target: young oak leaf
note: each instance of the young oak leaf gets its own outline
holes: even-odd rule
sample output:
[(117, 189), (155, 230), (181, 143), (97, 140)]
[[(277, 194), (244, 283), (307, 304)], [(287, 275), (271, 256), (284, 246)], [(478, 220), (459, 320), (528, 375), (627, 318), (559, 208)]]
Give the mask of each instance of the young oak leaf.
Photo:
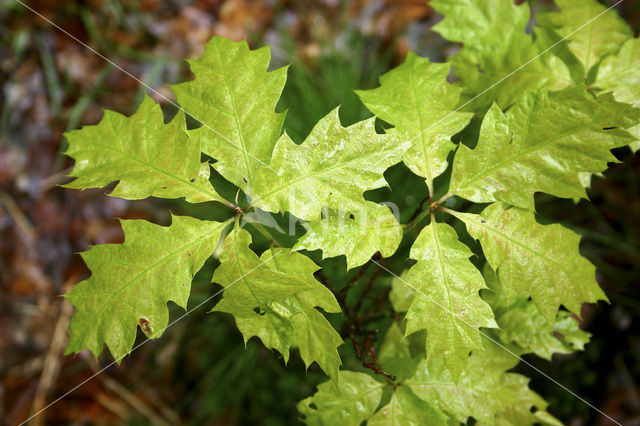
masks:
[(130, 351), (135, 340), (137, 325), (151, 338), (158, 338), (167, 326), (169, 317), (167, 302), (172, 301), (181, 307), (186, 308), (192, 278), (217, 247), (222, 232), (228, 223), (204, 221), (189, 217), (172, 216), (172, 224), (167, 227), (157, 225), (141, 220), (121, 220), (125, 241), (121, 244), (107, 244), (96, 246), (81, 254), (92, 273), (90, 278), (78, 284), (65, 297), (77, 308), (71, 323), (71, 333), (66, 353), (77, 353), (86, 348), (97, 357), (102, 351), (104, 343), (118, 363)]
[(378, 382), (368, 375), (364, 373), (348, 371), (339, 371), (338, 385), (332, 380), (320, 384), (316, 393), (298, 403), (298, 411), (304, 416), (303, 421), (310, 426), (338, 425), (345, 426), (359, 426), (372, 415), (378, 406), (382, 397), (383, 383)]
[(478, 144), (473, 150), (461, 144), (455, 157), (449, 192), (475, 202), (485, 203), (498, 200), (533, 211), (534, 205), (533, 194), (538, 191), (565, 198), (580, 198), (586, 196), (585, 187), (589, 185), (591, 174), (606, 170), (609, 162), (617, 162), (610, 149), (630, 144), (635, 138), (624, 129), (632, 126), (640, 120), (640, 110), (614, 100), (610, 93), (595, 98), (582, 87), (578, 86), (551, 93), (545, 91), (526, 93), (505, 115), (495, 103), (485, 117), (481, 129)]
[(609, 9), (595, 0), (554, 0), (560, 10), (546, 14), (547, 21), (553, 26), (560, 39), (567, 38), (569, 49), (582, 64), (584, 80), (592, 68), (606, 55), (617, 51), (622, 43), (633, 36), (632, 30), (626, 22), (618, 16), (617, 11)]
[(292, 250), (314, 250), (321, 249), (324, 258), (345, 255), (347, 267), (349, 269), (362, 265), (368, 261), (376, 252), (380, 252), (383, 257), (390, 257), (396, 250), (399, 245), (403, 235), (402, 228), (391, 211), (385, 206), (370, 202), (365, 202), (361, 210), (351, 213), (329, 210), (325, 211), (326, 215), (321, 221), (315, 221), (304, 224), (308, 231), (298, 240)]
[(363, 192), (388, 185), (383, 175), (384, 171), (401, 160), (403, 154), (411, 145), (407, 142), (400, 142), (393, 135), (375, 133), (374, 118), (359, 122), (348, 127), (341, 126), (337, 108), (316, 124), (304, 142), (299, 145), (295, 144), (285, 132), (277, 142), (269, 167), (263, 167), (258, 171), (253, 189), (254, 205), (271, 212), (287, 211), (299, 218), (309, 221), (317, 221), (321, 219), (322, 208), (344, 211), (359, 211), (365, 203)]
[(497, 327), (491, 309), (487, 303), (480, 298), (480, 290), (486, 287), (481, 272), (468, 260), (472, 255), (471, 250), (458, 240), (458, 236), (452, 227), (444, 223), (433, 223), (423, 229), (411, 248), (410, 257), (418, 261), (407, 273), (405, 281), (417, 289), (415, 295), (406, 315), (406, 336), (422, 329), (427, 329), (426, 349), (428, 366), (440, 361), (450, 370), (452, 378), (457, 381), (465, 368), (470, 350), (482, 350), (480, 327)]
[(384, 339), (378, 351), (378, 359), (384, 371), (396, 377), (400, 383), (413, 376), (420, 361), (426, 358), (425, 345), (425, 337), (426, 333), (416, 333), (405, 337), (404, 331), (401, 327), (400, 323), (394, 321), (385, 333)]
[(400, 386), (394, 389), (390, 401), (371, 417), (367, 423), (367, 426), (394, 426), (398, 425), (409, 426), (434, 425), (448, 425), (448, 417), (444, 412), (416, 396), (408, 386)]
[(437, 0), (429, 3), (435, 10), (444, 15), (444, 19), (433, 28), (446, 39), (463, 44), (462, 49), (454, 56), (449, 59), (455, 71), (456, 76), (461, 80), (465, 96), (470, 99), (479, 96), (468, 108), (477, 111), (489, 107), (494, 100), (503, 108), (510, 106), (522, 92), (544, 88), (551, 90), (564, 88), (572, 83), (569, 71), (560, 58), (549, 54), (539, 55), (544, 49), (526, 30), (530, 20), (530, 12), (528, 3), (516, 5), (513, 0)]
[(357, 91), (360, 98), (367, 108), (378, 117), (394, 126), (397, 139), (411, 141), (411, 146), (403, 157), (403, 162), (416, 174), (425, 178), (430, 192), (433, 192), (433, 180), (447, 169), (447, 155), (456, 147), (450, 140), (451, 136), (462, 130), (470, 121), (472, 114), (468, 113), (454, 112), (459, 103), (461, 89), (446, 82), (450, 67), (446, 64), (431, 63), (427, 58), (422, 58), (410, 52), (404, 63), (380, 77), (380, 87), (371, 90)]
[[(603, 59), (597, 69), (597, 75), (589, 85), (604, 92), (608, 91), (612, 91), (617, 101), (628, 103), (636, 107), (640, 107), (640, 38), (631, 38), (625, 42), (616, 54), (607, 56)], [(640, 150), (640, 123), (628, 129), (636, 140), (630, 144), (631, 147), (634, 152)]]
[(518, 354), (533, 353), (549, 361), (554, 353), (568, 354), (581, 349), (590, 341), (590, 334), (580, 329), (578, 321), (567, 311), (559, 311), (553, 324), (549, 324), (540, 313), (536, 305), (531, 301), (526, 293), (521, 293), (513, 299), (506, 294), (494, 271), (487, 265), (484, 269), (484, 277), (491, 291), (483, 294), (483, 296), (491, 306), (500, 329), (493, 332), (507, 345), (515, 343), (518, 347)]
[(68, 188), (81, 189), (103, 187), (114, 181), (120, 181), (109, 195), (127, 199), (141, 199), (151, 196), (165, 198), (175, 198), (184, 197), (188, 202), (225, 201), (216, 192), (209, 182), (209, 163), (200, 164), (200, 144), (187, 136), (184, 116), (180, 111), (171, 122), (164, 124), (162, 109), (147, 95), (136, 112), (129, 117), (107, 110), (99, 124), (66, 133), (69, 146), (65, 154), (75, 159), (75, 165), (69, 176), (77, 178), (64, 186)]
[(616, 54), (610, 55), (604, 58), (598, 67), (596, 76), (591, 86), (604, 91), (612, 91), (617, 101), (628, 103), (640, 108), (640, 38), (632, 38), (623, 43)]
[(190, 132), (190, 136), (202, 142), (202, 152), (218, 160), (214, 167), (225, 178), (246, 191), (253, 185), (257, 169), (269, 163), (274, 146), (281, 132), (285, 116), (274, 111), (286, 80), (287, 66), (267, 72), (270, 60), (270, 49), (266, 47), (251, 51), (245, 41), (235, 42), (223, 37), (215, 36), (207, 43), (204, 54), (198, 60), (188, 61), (196, 79), (172, 86), (180, 105), (204, 125)]
[(531, 295), (533, 301), (546, 321), (552, 325), (555, 321), (559, 306), (563, 305), (572, 312), (579, 315), (583, 303), (593, 303), (607, 299), (595, 280), (595, 267), (579, 253), (580, 235), (558, 224), (544, 225), (537, 223), (532, 212), (517, 208), (506, 208), (500, 203), (494, 203), (485, 209), (481, 215), (466, 213), (450, 212), (456, 217), (464, 222), (470, 235), (480, 241), (486, 258), (492, 269), (496, 270), (506, 296), (510, 302), (523, 292)]
[[(474, 351), (471, 355), (459, 382), (454, 381), (448, 370), (436, 364), (430, 366), (427, 360), (422, 361), (413, 377), (404, 382), (418, 397), (452, 416), (457, 422), (466, 424), (469, 417), (473, 417), (479, 424), (544, 424), (561, 425), (558, 421), (545, 411), (547, 404), (541, 397), (528, 388), (528, 378), (519, 374), (505, 373), (519, 362), (517, 358), (486, 339), (483, 339), (484, 350)], [(520, 423), (500, 422), (500, 419), (508, 420), (519, 417)]]
[[(313, 273), (320, 268), (307, 257), (284, 248), (267, 250), (260, 258), (249, 248), (251, 237), (248, 232), (237, 228), (225, 240), (220, 260), (221, 264), (214, 273), (213, 281), (225, 287), (224, 296), (212, 311), (231, 313), (246, 342), (253, 336), (259, 337), (265, 346), (276, 350), (282, 354), (286, 364), (291, 346), (298, 347), (302, 358), (307, 367), (314, 361), (332, 378), (336, 380), (341, 362), (336, 348), (342, 344), (342, 340), (326, 319), (315, 307), (320, 308), (328, 312), (342, 312), (332, 293), (314, 278)], [(259, 272), (250, 273), (259, 267)]]

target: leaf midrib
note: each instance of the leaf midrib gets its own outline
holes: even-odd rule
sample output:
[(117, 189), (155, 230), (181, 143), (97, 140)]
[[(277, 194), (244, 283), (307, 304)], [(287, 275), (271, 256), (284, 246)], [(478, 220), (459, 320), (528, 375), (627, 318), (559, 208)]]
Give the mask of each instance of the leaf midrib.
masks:
[(215, 50), (221, 65), (222, 73), (223, 77), (231, 102), (233, 111), (233, 115), (242, 148), (242, 152), (247, 170), (249, 184), (253, 183), (253, 175), (251, 170), (247, 153), (246, 144), (244, 140), (244, 136), (238, 117), (236, 105), (235, 98), (230, 85), (227, 77), (226, 68), (223, 63), (218, 44), (215, 44)]
[(142, 165), (150, 168), (157, 172), (165, 175), (174, 179), (179, 182), (191, 187), (201, 193), (206, 195), (212, 199), (210, 200), (220, 200), (221, 198), (216, 194), (212, 192), (205, 190), (189, 180), (175, 175), (152, 164), (131, 156), (124, 152), (107, 146), (94, 144), (93, 143), (92, 147), (98, 148), (117, 153), (129, 160)]
[[(535, 144), (530, 148), (520, 151), (515, 155), (505, 160), (501, 161), (490, 167), (483, 172), (467, 180), (456, 188), (449, 191), (455, 193), (463, 189), (470, 187), (472, 183), (489, 175), (490, 175), (497, 170), (502, 168), (512, 163), (516, 163), (519, 158), (535, 152), (551, 145), (563, 138), (577, 133), (582, 130), (594, 130), (589, 127), (584, 128), (582, 127), (575, 127), (561, 134), (542, 143)], [(476, 150), (469, 150), (472, 153)]]
[(176, 255), (185, 250), (185, 249), (198, 243), (204, 239), (209, 237), (222, 227), (226, 226), (228, 221), (226, 222), (219, 223), (220, 226), (191, 242), (180, 247), (179, 249), (169, 252), (158, 261), (148, 267), (143, 269), (139, 274), (134, 277), (116, 291), (112, 295), (107, 301), (105, 301), (102, 307), (95, 315), (97, 317), (101, 315), (114, 298), (135, 282), (141, 277)]

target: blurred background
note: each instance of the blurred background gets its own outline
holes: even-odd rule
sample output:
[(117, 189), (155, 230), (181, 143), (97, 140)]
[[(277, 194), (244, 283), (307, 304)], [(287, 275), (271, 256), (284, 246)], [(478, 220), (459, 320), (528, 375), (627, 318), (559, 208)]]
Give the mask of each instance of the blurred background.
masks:
[[(169, 212), (199, 215), (212, 206), (189, 206), (182, 202), (152, 199), (130, 202), (105, 196), (109, 189), (80, 191), (60, 189), (73, 162), (61, 154), (66, 148), (62, 132), (98, 122), (105, 108), (131, 115), (147, 89), (13, 0), (0, 0), (0, 357), (0, 422), (17, 424), (93, 374), (112, 360), (104, 355), (97, 361), (87, 354), (63, 358), (72, 308), (60, 296), (89, 275), (78, 253), (95, 244), (122, 242), (123, 236), (117, 218), (143, 218), (162, 224), (168, 223)], [(235, 40), (247, 39), (252, 47), (272, 45), (273, 67), (293, 63), (279, 108), (289, 110), (284, 127), (294, 140), (301, 141), (316, 121), (340, 103), (344, 125), (370, 116), (352, 90), (376, 87), (378, 76), (400, 63), (409, 50), (437, 61), (455, 52), (458, 46), (448, 44), (430, 29), (439, 19), (424, 0), (303, 1), (257, 0), (21, 0), (170, 99), (174, 98), (168, 85), (192, 78), (183, 58), (197, 58), (212, 35), (222, 35)], [(282, 359), (252, 339), (246, 346), (230, 317), (206, 314), (213, 301), (171, 327), (161, 339), (142, 346), (119, 366), (110, 368), (35, 418), (33, 424), (85, 423), (156, 424), (299, 424), (295, 404), (325, 378), (313, 366), (307, 373), (296, 355), (285, 369)], [(602, 177), (595, 177), (590, 194), (592, 204), (537, 196), (537, 210), (540, 222), (560, 222), (583, 235), (582, 251), (598, 268), (598, 279), (612, 303), (584, 306), (582, 327), (595, 335), (583, 353), (554, 357), (551, 363), (532, 356), (527, 360), (626, 425), (640, 425), (640, 156), (625, 148), (614, 152), (621, 163), (613, 165)], [(531, 386), (551, 403), (549, 411), (568, 425), (609, 424), (565, 391), (524, 366), (517, 369), (532, 378)], [(210, 281), (212, 267), (210, 263), (195, 278), (190, 308), (214, 294)], [(638, 33), (640, 18), (640, 2), (628, 0), (616, 8)], [(548, 1), (533, 1), (535, 11), (552, 7)], [(152, 93), (170, 117), (173, 107)], [(394, 169), (390, 180), (401, 180), (404, 170)], [(172, 319), (183, 313), (172, 305)]]

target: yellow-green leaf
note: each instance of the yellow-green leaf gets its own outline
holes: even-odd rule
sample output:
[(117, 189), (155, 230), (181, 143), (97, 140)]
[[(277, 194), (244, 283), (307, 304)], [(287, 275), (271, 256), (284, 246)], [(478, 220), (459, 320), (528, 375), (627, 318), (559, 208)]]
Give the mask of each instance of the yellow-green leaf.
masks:
[(486, 287), (481, 272), (468, 260), (472, 255), (471, 250), (458, 240), (458, 236), (452, 227), (444, 223), (433, 223), (422, 230), (411, 249), (410, 257), (418, 262), (409, 270), (403, 283), (414, 288), (415, 295), (405, 317), (407, 322), (406, 335), (423, 329), (427, 330), (426, 350), (428, 364), (441, 363), (449, 369), (454, 380), (458, 380), (466, 365), (470, 351), (482, 349), (480, 327), (497, 327), (491, 310), (488, 304), (480, 298), (479, 291)]
[(304, 416), (302, 420), (309, 426), (324, 426), (329, 425), (352, 426), (359, 426), (374, 413), (381, 399), (383, 384), (376, 381), (367, 374), (349, 371), (340, 371), (338, 382), (330, 381), (320, 384), (317, 391), (314, 395), (303, 400), (298, 405), (298, 410)]
[(214, 200), (224, 202), (223, 198), (219, 196), (209, 182), (209, 163), (200, 164), (200, 145), (198, 141), (187, 137), (184, 115), (180, 112), (170, 123), (164, 124), (161, 107), (146, 95), (136, 113), (129, 117), (107, 110), (99, 124), (72, 131), (66, 134), (69, 146), (65, 154), (75, 159), (76, 163), (69, 176), (77, 178), (64, 186), (69, 188), (82, 189), (103, 187), (114, 181), (120, 181), (109, 195), (127, 199), (141, 199), (151, 196), (166, 198), (175, 198), (184, 197), (191, 202), (201, 202)]
[(350, 212), (362, 210), (365, 203), (363, 192), (386, 186), (387, 183), (383, 175), (384, 171), (392, 165), (399, 162), (403, 154), (409, 146), (409, 142), (399, 142), (395, 136), (375, 133), (374, 118), (362, 121), (348, 127), (341, 126), (337, 108), (318, 122), (304, 142), (298, 146), (285, 134), (278, 140), (269, 167), (262, 167), (258, 172), (253, 194), (254, 198), (253, 204), (265, 210), (273, 212), (287, 211), (304, 220), (317, 221), (321, 219), (322, 208)]
[(580, 235), (558, 224), (544, 225), (537, 223), (533, 213), (519, 208), (506, 208), (500, 203), (495, 203), (484, 210), (481, 215), (466, 213), (450, 212), (466, 224), (468, 232), (481, 243), (485, 255), (493, 270), (497, 271), (498, 277), (508, 300), (512, 301), (522, 292), (529, 294), (540, 312), (548, 323), (554, 323), (560, 304), (579, 316), (583, 303), (594, 303), (599, 300), (608, 300), (595, 279), (595, 267), (579, 253)]
[(411, 146), (403, 157), (403, 162), (416, 174), (426, 178), (428, 187), (433, 191), (433, 179), (443, 173), (447, 167), (447, 155), (456, 147), (449, 139), (464, 128), (471, 119), (472, 113), (453, 112), (459, 104), (461, 89), (448, 83), (447, 78), (450, 68), (448, 64), (431, 63), (427, 58), (422, 58), (410, 52), (404, 63), (380, 77), (380, 88), (357, 92), (366, 107), (378, 117), (395, 126), (395, 135), (401, 140), (411, 141)]
[(171, 226), (164, 227), (141, 220), (121, 220), (125, 238), (124, 243), (99, 245), (81, 254), (92, 273), (90, 278), (76, 285), (66, 297), (77, 309), (71, 323), (71, 333), (66, 353), (75, 353), (87, 348), (97, 357), (102, 351), (105, 344), (118, 363), (132, 348), (138, 325), (151, 338), (158, 338), (167, 326), (169, 317), (167, 302), (171, 301), (185, 309), (190, 292), (190, 286), (193, 276), (217, 247), (221, 234), (227, 223), (204, 221), (188, 217), (173, 216)]
[(197, 60), (189, 61), (195, 80), (172, 86), (180, 105), (203, 126), (190, 132), (191, 137), (201, 141), (203, 152), (217, 160), (214, 167), (224, 177), (244, 190), (249, 191), (254, 182), (256, 170), (269, 163), (273, 149), (281, 131), (285, 115), (275, 113), (275, 108), (286, 80), (286, 66), (269, 72), (270, 50), (267, 46), (256, 50), (250, 50), (246, 41), (234, 42), (223, 37), (214, 37), (206, 45), (204, 54)]
[(455, 158), (449, 192), (476, 202), (503, 201), (516, 206), (533, 210), (533, 196), (535, 192), (544, 192), (558, 197), (579, 198), (586, 196), (585, 187), (589, 185), (591, 174), (606, 170), (609, 162), (617, 162), (610, 149), (631, 143), (635, 138), (624, 129), (640, 121), (640, 110), (614, 100), (609, 93), (596, 98), (578, 86), (552, 93), (544, 91), (525, 94), (505, 115), (495, 103), (484, 118), (477, 146), (472, 150), (461, 144)]
[(402, 238), (402, 228), (390, 210), (386, 206), (368, 202), (364, 202), (362, 210), (349, 213), (328, 210), (325, 217), (320, 221), (306, 223), (307, 232), (298, 241), (293, 249), (298, 250), (302, 249), (311, 250), (321, 249), (324, 258), (345, 255), (348, 269), (359, 266), (367, 262), (376, 252), (380, 252), (383, 257), (389, 257), (395, 252)]
[(221, 264), (214, 273), (213, 281), (226, 287), (223, 297), (213, 310), (232, 314), (246, 341), (253, 336), (259, 337), (266, 347), (279, 350), (287, 363), (291, 347), (298, 347), (307, 368), (314, 360), (329, 375), (335, 379), (341, 362), (336, 348), (342, 344), (342, 340), (324, 316), (315, 308), (319, 307), (328, 312), (341, 312), (340, 307), (331, 292), (314, 278), (313, 274), (318, 268), (309, 258), (284, 248), (272, 249), (265, 252), (259, 258), (249, 247), (252, 238), (248, 232), (237, 227), (225, 240), (220, 260)]

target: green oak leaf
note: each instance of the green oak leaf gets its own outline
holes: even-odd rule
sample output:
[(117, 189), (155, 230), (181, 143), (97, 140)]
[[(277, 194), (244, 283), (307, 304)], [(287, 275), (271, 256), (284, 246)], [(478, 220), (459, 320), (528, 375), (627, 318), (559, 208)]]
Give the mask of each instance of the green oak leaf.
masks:
[(342, 312), (332, 293), (315, 279), (313, 273), (320, 268), (307, 257), (284, 248), (276, 248), (266, 251), (259, 258), (249, 247), (252, 238), (248, 232), (237, 228), (225, 239), (219, 265), (214, 273), (213, 281), (226, 287), (223, 297), (213, 310), (232, 314), (246, 341), (253, 336), (258, 336), (266, 347), (278, 350), (287, 363), (291, 346), (298, 347), (307, 368), (314, 360), (331, 378), (336, 379), (341, 362), (336, 348), (344, 342), (322, 314), (315, 308), (319, 307), (328, 312)]
[(399, 313), (404, 313), (408, 311), (412, 303), (416, 293), (414, 289), (409, 286), (405, 283), (408, 270), (404, 270), (399, 276), (392, 277), (391, 284), (391, 288), (389, 296), (390, 301), (394, 310)]
[(449, 138), (464, 128), (470, 121), (472, 114), (454, 111), (459, 103), (461, 89), (448, 83), (447, 78), (450, 68), (448, 64), (431, 63), (427, 58), (422, 58), (410, 52), (404, 63), (380, 77), (380, 88), (357, 92), (364, 105), (378, 117), (395, 126), (395, 133), (398, 139), (411, 141), (411, 146), (404, 156), (402, 161), (416, 174), (426, 178), (429, 191), (433, 192), (433, 179), (443, 173), (448, 166), (447, 155), (456, 147)]
[(339, 425), (344, 426), (358, 426), (372, 415), (378, 406), (382, 396), (383, 384), (376, 381), (367, 374), (349, 371), (340, 371), (338, 380), (339, 386), (333, 381), (324, 382), (318, 386), (318, 390), (314, 395), (303, 400), (298, 405), (298, 411), (304, 416), (302, 420), (309, 426)]
[(472, 150), (461, 144), (455, 157), (449, 192), (475, 202), (483, 203), (499, 200), (516, 206), (534, 210), (533, 194), (538, 191), (565, 198), (580, 198), (586, 196), (585, 187), (589, 185), (591, 174), (599, 173), (607, 169), (608, 163), (617, 161), (610, 150), (631, 143), (635, 138), (624, 129), (638, 122), (640, 118), (640, 110), (614, 100), (609, 93), (596, 98), (578, 86), (551, 93), (544, 91), (524, 94), (506, 115), (494, 104), (483, 121), (477, 146)]
[(531, 301), (526, 293), (521, 293), (512, 300), (504, 294), (503, 288), (493, 270), (487, 266), (483, 272), (488, 286), (491, 290), (485, 298), (491, 306), (500, 329), (495, 332), (505, 344), (517, 344), (520, 349), (519, 353), (533, 353), (549, 361), (554, 353), (569, 353), (583, 349), (590, 339), (590, 334), (580, 329), (578, 321), (567, 311), (559, 311), (553, 324), (549, 324), (540, 313), (536, 305)]
[(528, 293), (547, 323), (553, 324), (560, 304), (579, 316), (582, 303), (594, 303), (599, 300), (608, 300), (595, 279), (595, 267), (579, 253), (580, 235), (558, 224), (544, 225), (537, 223), (533, 213), (519, 208), (506, 208), (500, 203), (495, 203), (486, 208), (481, 215), (466, 213), (450, 212), (456, 217), (464, 222), (470, 235), (480, 241), (486, 258), (492, 269), (496, 270), (506, 298), (511, 302), (521, 293)]
[(427, 360), (422, 361), (413, 377), (404, 382), (418, 397), (454, 417), (458, 422), (466, 424), (468, 417), (473, 417), (480, 424), (505, 424), (499, 420), (514, 418), (516, 414), (522, 415), (527, 411), (528, 417), (520, 416), (523, 422), (514, 424), (532, 424), (546, 418), (549, 424), (559, 424), (553, 417), (537, 415), (531, 412), (533, 406), (543, 413), (547, 405), (541, 397), (528, 388), (528, 380), (525, 376), (505, 372), (517, 364), (518, 358), (484, 338), (484, 350), (473, 352), (459, 382), (454, 381), (447, 369), (437, 365), (428, 366)]
[(426, 348), (428, 365), (441, 362), (450, 370), (454, 380), (458, 380), (467, 362), (470, 350), (482, 350), (480, 327), (497, 327), (490, 306), (480, 298), (480, 290), (486, 287), (481, 272), (468, 260), (472, 255), (471, 250), (458, 240), (456, 232), (450, 225), (443, 223), (433, 223), (423, 229), (411, 248), (410, 257), (418, 261), (408, 272), (403, 282), (414, 289), (416, 293), (406, 315), (406, 335), (423, 329), (427, 330)]
[(267, 71), (270, 60), (270, 49), (266, 47), (251, 51), (245, 41), (235, 42), (223, 37), (214, 37), (206, 45), (204, 54), (198, 60), (188, 61), (196, 79), (172, 86), (180, 105), (204, 126), (190, 132), (191, 137), (201, 141), (203, 152), (217, 160), (214, 167), (224, 177), (247, 192), (254, 183), (256, 171), (269, 163), (274, 146), (281, 132), (285, 114), (275, 113), (275, 106), (279, 99), (286, 80), (287, 67), (283, 67), (272, 71)]
[(172, 223), (167, 228), (141, 220), (121, 220), (125, 241), (121, 244), (107, 244), (96, 246), (81, 254), (92, 273), (90, 278), (76, 285), (65, 297), (77, 308), (71, 323), (71, 333), (66, 353), (77, 353), (83, 349), (88, 349), (97, 357), (102, 351), (104, 343), (118, 363), (130, 351), (135, 340), (137, 325), (151, 338), (158, 338), (167, 326), (169, 317), (167, 302), (171, 301), (185, 309), (190, 292), (190, 286), (193, 276), (217, 247), (223, 230), (228, 223), (204, 221), (189, 217), (172, 216)]
[(365, 203), (363, 192), (388, 185), (382, 173), (391, 166), (401, 161), (402, 156), (409, 146), (409, 142), (400, 142), (394, 136), (376, 133), (373, 118), (359, 122), (349, 127), (341, 126), (337, 108), (318, 122), (304, 142), (299, 145), (294, 143), (286, 133), (277, 141), (269, 167), (263, 167), (257, 172), (252, 204), (271, 212), (287, 211), (299, 218), (309, 221), (319, 221), (323, 208), (352, 212), (361, 210)]
[(425, 345), (425, 332), (419, 332), (405, 337), (405, 333), (398, 322), (393, 322), (385, 334), (384, 339), (378, 351), (378, 358), (384, 371), (397, 377), (397, 380), (402, 381), (414, 375), (418, 364), (422, 360), (426, 358)]
[(146, 96), (136, 113), (129, 117), (107, 110), (99, 124), (65, 133), (69, 146), (65, 154), (75, 159), (75, 165), (69, 176), (77, 178), (64, 186), (68, 188), (81, 189), (103, 187), (114, 181), (120, 181), (109, 195), (127, 199), (142, 199), (151, 196), (165, 198), (176, 198), (183, 197), (190, 202), (218, 201), (225, 202), (216, 192), (209, 182), (209, 163), (200, 164), (200, 144), (187, 136), (184, 116), (180, 111), (170, 123), (164, 125), (162, 109), (150, 97)]
[(446, 39), (463, 44), (462, 49), (449, 59), (469, 101), (478, 96), (468, 108), (476, 111), (486, 109), (494, 100), (503, 108), (508, 108), (522, 92), (544, 88), (555, 90), (566, 87), (572, 83), (569, 71), (560, 58), (550, 54), (541, 54), (546, 46), (539, 45), (526, 30), (530, 20), (530, 12), (528, 3), (517, 5), (511, 0), (435, 0), (429, 4), (438, 12), (444, 15), (444, 19), (433, 28)]
[(560, 38), (567, 38), (569, 50), (577, 57), (583, 67), (585, 80), (591, 68), (607, 55), (618, 50), (621, 44), (632, 36), (632, 31), (626, 22), (618, 16), (617, 11), (613, 10), (607, 11), (607, 7), (594, 0), (554, 0), (560, 10), (556, 12), (550, 12), (546, 16)]
[(612, 91), (617, 101), (628, 103), (640, 108), (640, 38), (632, 38), (623, 43), (616, 54), (610, 55), (603, 59), (598, 67), (597, 74), (591, 85), (592, 86), (602, 91)]
[(366, 426), (411, 426), (434, 425), (448, 425), (448, 416), (439, 409), (419, 398), (406, 386), (399, 386), (394, 391), (388, 404), (383, 407), (371, 417)]
[(402, 228), (391, 211), (386, 206), (366, 201), (362, 210), (349, 213), (328, 210), (325, 217), (320, 222), (309, 222), (304, 225), (308, 230), (297, 242), (292, 250), (312, 250), (321, 249), (324, 258), (345, 255), (348, 269), (363, 265), (378, 251), (384, 257), (390, 257), (396, 250), (403, 236)]
[[(598, 67), (596, 76), (591, 83), (591, 86), (603, 92), (612, 91), (617, 101), (628, 103), (636, 107), (640, 107), (640, 38), (631, 38), (625, 42), (616, 54), (607, 56), (602, 60)], [(634, 152), (640, 151), (640, 123), (628, 129), (635, 139), (630, 145)]]

